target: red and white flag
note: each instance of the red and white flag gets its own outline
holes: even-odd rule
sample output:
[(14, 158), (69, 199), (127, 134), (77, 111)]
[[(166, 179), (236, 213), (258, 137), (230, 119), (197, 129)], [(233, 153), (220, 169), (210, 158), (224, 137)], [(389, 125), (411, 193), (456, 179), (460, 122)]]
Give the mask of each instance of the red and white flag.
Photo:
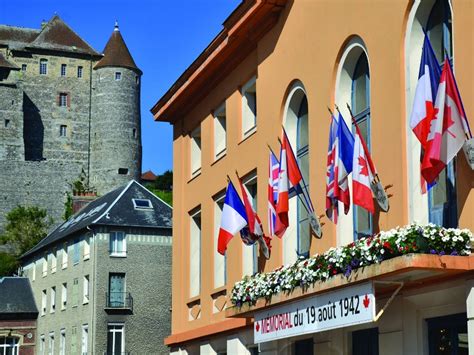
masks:
[(284, 129), (283, 128), (280, 156), (279, 176), (278, 187), (278, 197), (276, 207), (276, 211), (278, 215), (275, 230), (275, 234), (280, 237), (282, 236), (289, 225), (288, 215), (289, 207), (289, 191), (291, 187), (296, 186), (302, 181), (302, 176), (288, 138)]
[(356, 126), (356, 130), (354, 146), (353, 171), (353, 203), (364, 208), (372, 214), (374, 213), (374, 204), (372, 192), (370, 185), (376, 173), (364, 140), (357, 125)]
[(430, 129), (427, 140), (425, 153), (421, 167), (421, 174), (429, 184), (434, 182), (440, 173), (446, 166), (457, 154), (462, 147), (466, 139), (466, 117), (451, 69), (449, 59), (446, 57), (439, 84), (434, 108), (435, 116), (431, 122)]

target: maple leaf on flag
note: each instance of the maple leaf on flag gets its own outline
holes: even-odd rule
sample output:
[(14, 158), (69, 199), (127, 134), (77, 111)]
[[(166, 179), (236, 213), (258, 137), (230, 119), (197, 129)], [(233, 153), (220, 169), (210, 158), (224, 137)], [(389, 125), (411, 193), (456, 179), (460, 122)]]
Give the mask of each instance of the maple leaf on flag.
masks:
[(361, 167), (360, 174), (366, 176), (368, 176), (368, 170), (367, 161), (361, 156), (359, 156), (358, 159), (359, 166)]
[(446, 105), (445, 106), (445, 116), (443, 122), (443, 124), (442, 133), (446, 132), (452, 136), (454, 138), (456, 138), (456, 136), (453, 132), (449, 131), (449, 128), (456, 123), (454, 121), (452, 118), (452, 110), (450, 106)]

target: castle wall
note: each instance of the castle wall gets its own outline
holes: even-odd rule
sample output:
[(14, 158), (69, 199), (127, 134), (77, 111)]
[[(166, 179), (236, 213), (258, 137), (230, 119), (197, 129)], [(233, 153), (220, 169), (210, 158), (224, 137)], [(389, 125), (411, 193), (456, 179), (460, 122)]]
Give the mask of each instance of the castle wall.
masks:
[(0, 160), (0, 179), (1, 183), (0, 196), (0, 233), (5, 223), (5, 214), (20, 204), (28, 206), (35, 205), (46, 209), (48, 213), (53, 219), (55, 224), (62, 222), (65, 206), (65, 193), (70, 190), (69, 183), (77, 179), (81, 171), (81, 165), (74, 162), (54, 161), (32, 161)]
[[(46, 209), (56, 223), (62, 221), (66, 192), (71, 191), (69, 184), (78, 179), (82, 169), (87, 173), (89, 159), (91, 159), (91, 184), (101, 195), (133, 179), (139, 179), (141, 170), (140, 87), (140, 76), (132, 70), (121, 68), (105, 68), (93, 70), (96, 61), (73, 55), (65, 56), (59, 53), (46, 53), (7, 52), (0, 49), (6, 58), (21, 70), (10, 71), (7, 77), (0, 78), (0, 180), (2, 184), (0, 191), (0, 234), (3, 229), (6, 214), (17, 205), (35, 205)], [(43, 58), (47, 60), (47, 74), (40, 74), (40, 62)], [(60, 94), (67, 94), (66, 105), (60, 106)], [(66, 76), (61, 76), (61, 67), (66, 64)], [(115, 80), (116, 71), (121, 72), (121, 80)], [(82, 67), (82, 77), (78, 76), (78, 66)], [(126, 169), (126, 174), (119, 174), (119, 168)], [(89, 119), (91, 119), (91, 131), (89, 132)], [(92, 141), (89, 146), (89, 133)]]

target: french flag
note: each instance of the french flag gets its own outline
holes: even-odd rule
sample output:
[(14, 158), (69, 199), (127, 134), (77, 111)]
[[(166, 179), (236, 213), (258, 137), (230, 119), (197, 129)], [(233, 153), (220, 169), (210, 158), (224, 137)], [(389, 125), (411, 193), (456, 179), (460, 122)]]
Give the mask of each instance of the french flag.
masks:
[(352, 171), (352, 166), (354, 151), (354, 137), (346, 124), (341, 114), (339, 113), (337, 124), (335, 163), (334, 170), (334, 178), (335, 182), (334, 187), (334, 197), (344, 205), (344, 213), (347, 214), (350, 207), (350, 193), (348, 183), (348, 176)]
[(234, 235), (244, 228), (248, 223), (245, 207), (231, 181), (229, 181), (226, 191), (225, 199), (222, 213), (220, 230), (219, 230), (217, 251), (222, 255), (225, 255), (228, 244)]
[(441, 74), (441, 70), (428, 37), (425, 33), (424, 43), (423, 46), (419, 72), (419, 76), (414, 99), (412, 112), (410, 118), (410, 126), (416, 136), (420, 142), (423, 149), (426, 150), (427, 139), (430, 128), (430, 122), (434, 119), (435, 115), (434, 100), (436, 97)]
[(360, 132), (359, 127), (355, 123), (356, 130), (354, 148), (353, 171), (353, 203), (364, 208), (372, 214), (374, 213), (374, 204), (372, 192), (370, 185), (374, 178), (375, 168), (372, 161), (365, 142)]
[(435, 115), (430, 125), (430, 129), (427, 138), (425, 153), (421, 167), (421, 173), (428, 183), (434, 182), (440, 173), (446, 166), (457, 154), (462, 147), (468, 134), (468, 126), (463, 106), (451, 68), (449, 59), (446, 57), (440, 80), (434, 108)]
[(270, 149), (269, 156), (269, 170), (268, 193), (268, 218), (269, 232), (270, 236), (276, 235), (275, 233), (276, 219), (277, 221), (276, 207), (275, 203), (278, 197), (278, 180), (279, 164), (278, 160), (272, 151)]

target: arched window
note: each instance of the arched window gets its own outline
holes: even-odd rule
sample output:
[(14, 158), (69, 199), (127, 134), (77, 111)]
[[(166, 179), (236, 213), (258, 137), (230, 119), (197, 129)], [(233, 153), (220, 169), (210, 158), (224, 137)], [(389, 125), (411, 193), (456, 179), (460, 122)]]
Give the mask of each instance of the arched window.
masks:
[[(304, 181), (302, 184), (304, 189), (309, 189), (308, 183), (309, 181), (309, 158), (308, 151), (309, 153), (308, 134), (308, 104), (306, 96), (304, 96), (300, 104), (298, 112), (296, 153), (298, 162)], [(298, 255), (302, 256), (309, 257), (310, 243), (309, 216), (306, 205), (302, 201), (301, 199), (298, 199), (297, 206), (297, 220), (298, 224), (297, 245)]]
[[(370, 150), (370, 76), (369, 61), (365, 44), (363, 40), (358, 36), (354, 36), (347, 41), (342, 51), (336, 78), (336, 82), (335, 101), (344, 118), (346, 123), (349, 127), (353, 126), (351, 120), (350, 111), (346, 108), (349, 103), (352, 112), (360, 128), (362, 134)], [(343, 213), (344, 209), (342, 203), (339, 203), (339, 214), (337, 228), (337, 245), (345, 245), (362, 236), (371, 235), (373, 231), (372, 215), (362, 208), (352, 204), (347, 216)], [(352, 196), (352, 175), (349, 175), (349, 187)], [(355, 133), (355, 127), (351, 130)]]
[[(352, 78), (351, 103), (351, 110), (370, 151), (370, 75), (367, 57), (363, 51), (357, 60)], [(353, 204), (354, 238), (357, 239), (364, 236), (368, 236), (372, 235), (372, 215), (365, 209)], [(355, 128), (353, 128), (353, 132), (355, 132)]]
[[(299, 82), (295, 82), (291, 87), (286, 101), (284, 115), (284, 126), (293, 149), (298, 161), (306, 186), (302, 186), (309, 190), (309, 162), (308, 117), (308, 103), (305, 91), (303, 85)], [(283, 240), (284, 246), (284, 254), (283, 252), (284, 263), (288, 263), (294, 261), (299, 256), (309, 256), (311, 238), (308, 213), (305, 206), (298, 196), (294, 196), (290, 192), (289, 210), (289, 227), (285, 233)]]
[[(427, 1), (416, 1), (412, 8), (409, 20), (407, 34), (407, 95), (407, 120), (409, 119), (417, 80), (424, 34), (422, 29), (425, 29), (440, 65), (442, 65), (446, 54), (452, 59), (453, 52), (452, 43), (452, 21), (450, 4), (448, 0), (429, 0)], [(455, 173), (455, 159), (440, 173), (437, 184), (431, 188), (427, 194), (421, 194), (420, 175), (420, 145), (412, 132), (408, 128), (408, 145), (409, 181), (410, 219), (425, 222), (430, 222), (447, 227), (457, 227), (457, 205)]]

